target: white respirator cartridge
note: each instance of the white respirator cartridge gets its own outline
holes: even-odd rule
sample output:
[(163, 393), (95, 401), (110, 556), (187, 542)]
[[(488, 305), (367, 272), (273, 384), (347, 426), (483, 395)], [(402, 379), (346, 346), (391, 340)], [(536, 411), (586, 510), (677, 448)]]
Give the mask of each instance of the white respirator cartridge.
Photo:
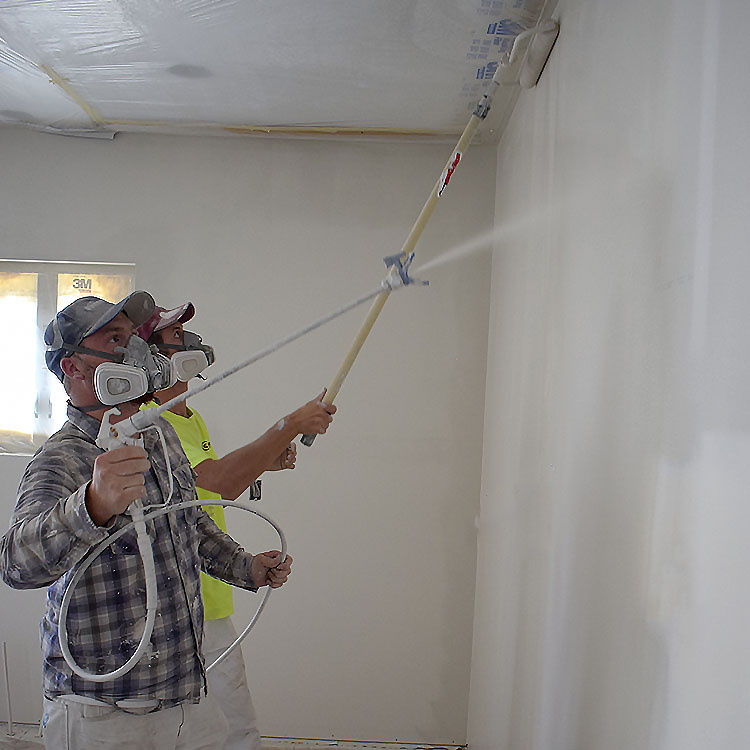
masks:
[(179, 381), (186, 382), (199, 374), (209, 366), (209, 361), (204, 351), (198, 350), (188, 350), (186, 351), (178, 351), (173, 354), (171, 358), (171, 363), (173, 374)]
[(171, 357), (172, 374), (176, 379), (182, 382), (187, 382), (198, 375), (215, 361), (214, 351), (212, 347), (203, 343), (201, 337), (196, 333), (185, 330), (183, 334), (183, 346), (177, 346), (168, 345), (164, 348), (175, 350)]
[(115, 351), (123, 356), (123, 362), (107, 362), (99, 364), (94, 373), (94, 390), (99, 401), (104, 405), (111, 406), (130, 401), (146, 394), (171, 387), (177, 381), (169, 358), (158, 353), (155, 347), (151, 347), (138, 336), (132, 335), (126, 347), (116, 347)]
[(137, 398), (147, 393), (149, 389), (149, 379), (147, 374), (143, 369), (120, 363), (103, 363), (96, 368), (94, 376), (94, 387), (97, 398), (102, 404), (109, 406), (120, 404)]

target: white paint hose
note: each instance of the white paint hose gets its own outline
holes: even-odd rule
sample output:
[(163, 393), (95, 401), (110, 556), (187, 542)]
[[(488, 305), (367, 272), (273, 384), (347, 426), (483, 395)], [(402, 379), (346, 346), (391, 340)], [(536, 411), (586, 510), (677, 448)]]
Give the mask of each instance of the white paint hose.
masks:
[[(95, 682), (104, 682), (116, 679), (128, 673), (141, 658), (149, 644), (153, 630), (156, 613), (157, 590), (153, 554), (148, 534), (144, 533), (147, 544), (142, 544), (139, 526), (145, 530), (145, 522), (180, 509), (210, 505), (238, 508), (261, 517), (273, 527), (279, 535), (282, 561), (286, 558), (287, 546), (285, 535), (279, 526), (268, 516), (245, 502), (223, 500), (191, 500), (159, 507), (145, 512), (139, 503), (138, 513), (133, 512), (133, 520), (106, 538), (89, 553), (69, 583), (65, 591), (59, 612), (59, 640), (63, 657), (73, 672), (83, 679)], [(146, 580), (146, 622), (141, 640), (133, 655), (120, 668), (105, 674), (90, 673), (76, 663), (70, 651), (66, 620), (72, 593), (83, 575), (98, 556), (115, 541), (133, 527), (137, 529), (139, 549), (143, 563)], [(206, 668), (207, 672), (223, 660), (240, 644), (253, 628), (266, 604), (272, 589), (268, 586), (254, 615), (244, 630), (222, 655)]]
[(60, 646), (63, 657), (74, 673), (85, 679), (96, 682), (103, 682), (116, 679), (128, 673), (140, 659), (148, 646), (155, 622), (157, 610), (157, 587), (153, 551), (146, 528), (141, 501), (135, 501), (130, 508), (133, 520), (124, 529), (135, 526), (139, 551), (142, 560), (146, 585), (146, 621), (142, 638), (136, 650), (127, 662), (114, 671), (104, 674), (87, 672), (75, 662), (69, 647), (66, 619), (71, 598), (77, 583), (97, 556), (120, 536), (122, 530), (104, 540), (89, 556), (76, 572), (65, 590), (60, 609), (58, 630)]

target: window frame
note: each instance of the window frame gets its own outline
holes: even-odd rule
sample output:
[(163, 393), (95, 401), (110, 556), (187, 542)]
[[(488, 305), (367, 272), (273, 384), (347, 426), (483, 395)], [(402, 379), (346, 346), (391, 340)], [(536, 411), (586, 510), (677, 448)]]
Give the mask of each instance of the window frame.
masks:
[[(43, 339), (45, 328), (61, 308), (71, 301), (70, 291), (58, 308), (60, 296), (59, 277), (63, 274), (69, 274), (84, 282), (72, 293), (78, 297), (94, 294), (92, 290), (92, 278), (105, 276), (122, 277), (122, 288), (126, 290), (119, 299), (135, 290), (136, 265), (130, 262), (68, 261), (0, 259), (0, 273), (33, 273), (37, 275), (36, 294), (36, 343), (33, 366), (21, 369), (21, 378), (32, 371), (36, 383), (34, 403), (33, 432), (11, 430), (0, 425), (0, 455), (23, 456), (32, 456), (48, 437), (61, 427), (60, 417), (54, 414), (55, 407), (63, 397), (67, 399), (62, 384), (46, 367), (44, 356), (46, 348)], [(4, 291), (0, 286), (0, 297), (4, 297)], [(89, 276), (89, 286), (84, 283)]]

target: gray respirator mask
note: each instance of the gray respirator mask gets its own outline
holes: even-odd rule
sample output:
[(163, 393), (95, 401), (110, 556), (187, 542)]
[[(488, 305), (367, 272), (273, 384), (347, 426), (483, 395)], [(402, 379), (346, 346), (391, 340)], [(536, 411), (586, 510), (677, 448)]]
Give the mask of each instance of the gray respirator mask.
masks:
[(110, 406), (134, 400), (140, 397), (172, 386), (176, 381), (170, 359), (160, 354), (155, 346), (151, 346), (137, 335), (131, 335), (126, 347), (115, 347), (115, 356), (100, 352), (90, 352), (116, 360), (98, 365), (94, 373), (94, 388), (97, 398), (102, 404)]
[(198, 375), (215, 361), (215, 357), (213, 348), (202, 343), (202, 339), (199, 335), (189, 331), (183, 331), (183, 345), (161, 344), (162, 349), (174, 350), (171, 359), (172, 372), (176, 380), (186, 382)]

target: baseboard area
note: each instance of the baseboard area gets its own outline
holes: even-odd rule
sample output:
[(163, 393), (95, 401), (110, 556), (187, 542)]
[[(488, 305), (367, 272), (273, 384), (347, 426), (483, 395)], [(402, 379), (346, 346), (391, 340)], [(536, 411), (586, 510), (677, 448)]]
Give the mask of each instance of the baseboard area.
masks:
[[(263, 750), (469, 750), (467, 745), (442, 745), (389, 742), (372, 742), (294, 738), (268, 737), (261, 737)], [(25, 748), (37, 748), (43, 745), (43, 739), (38, 737), (39, 725), (23, 724), (14, 724), (14, 736), (8, 736), (6, 726), (0, 725), (0, 750), (21, 750)]]
[(9, 736), (7, 722), (0, 723), (0, 750), (39, 750), (43, 745), (43, 740), (38, 736), (39, 732), (39, 724), (25, 724), (13, 723), (13, 734)]
[(467, 750), (468, 745), (437, 745), (421, 743), (380, 742), (371, 742), (340, 740), (329, 740), (296, 738), (262, 737), (262, 744), (263, 750)]

